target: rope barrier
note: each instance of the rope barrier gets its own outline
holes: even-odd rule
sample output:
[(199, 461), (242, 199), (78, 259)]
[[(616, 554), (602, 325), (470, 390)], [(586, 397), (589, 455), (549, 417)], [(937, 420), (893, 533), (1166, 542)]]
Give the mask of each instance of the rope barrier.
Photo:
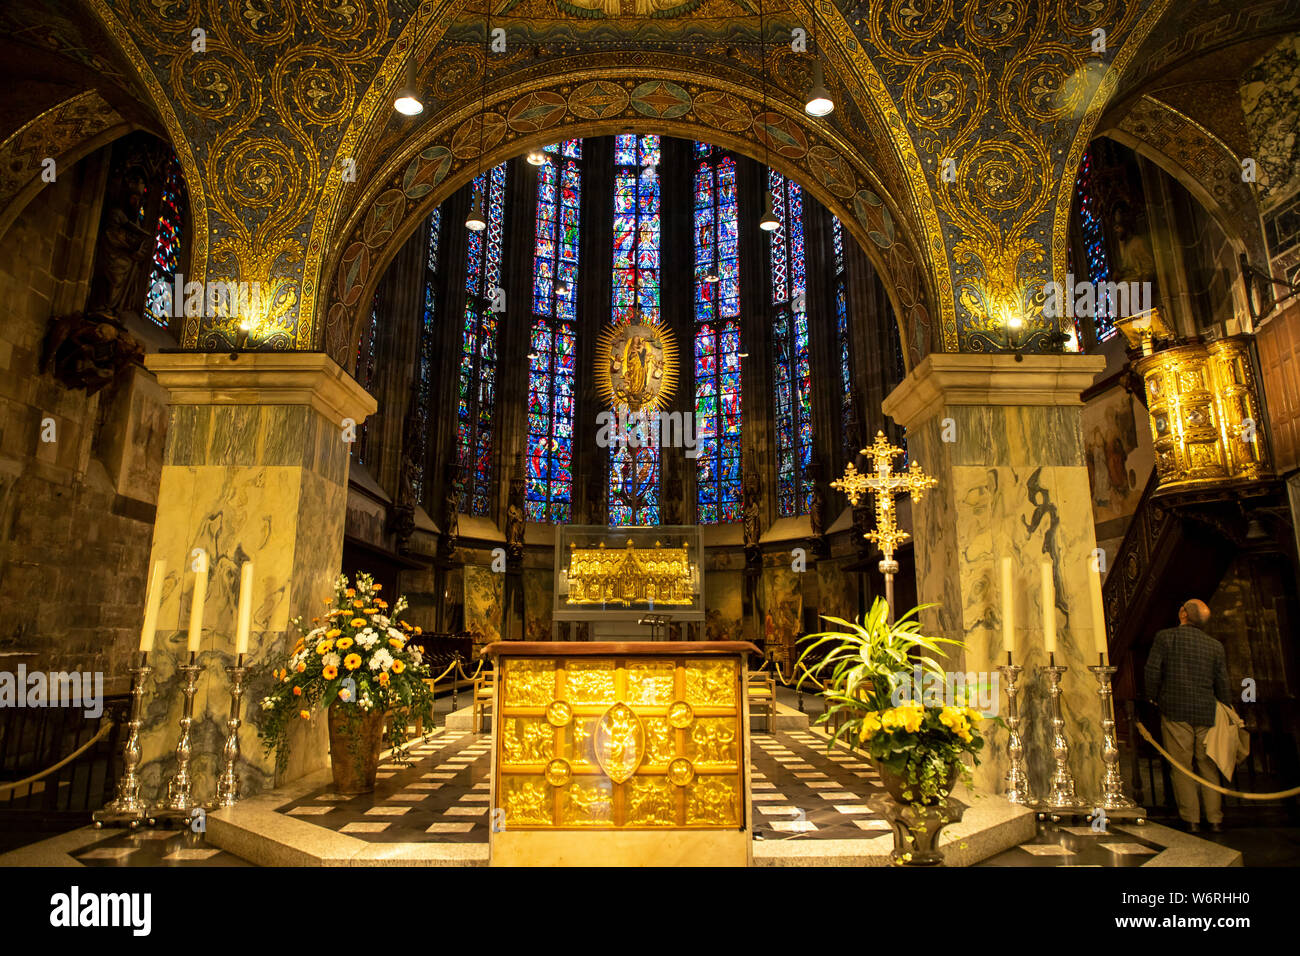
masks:
[(1187, 776), (1204, 786), (1221, 794), (1249, 800), (1278, 800), (1300, 795), (1300, 786), (1294, 787), (1288, 790), (1262, 794), (1237, 791), (1225, 788), (1206, 780), (1185, 767), (1169, 754), (1153, 737), (1141, 721), (1137, 721), (1137, 728), (1141, 736), (1149, 743), (1175, 768)]
[[(467, 675), (462, 666), (460, 669), (460, 673), (463, 678), (472, 681), (477, 680), (483, 669), (484, 665), (484, 661), (480, 660), (478, 669), (476, 671), (472, 676)], [(460, 665), (459, 660), (456, 664)]]
[(440, 681), (452, 670), (458, 666), (460, 662), (457, 660), (453, 660), (443, 673), (431, 679), (435, 683)]
[(64, 759), (43, 771), (18, 781), (10, 783), (0, 784), (0, 793), (16, 789), (39, 780), (56, 771), (76, 759), (105, 736), (111, 729), (114, 723), (110, 720), (106, 720), (104, 724), (96, 734), (86, 743)]

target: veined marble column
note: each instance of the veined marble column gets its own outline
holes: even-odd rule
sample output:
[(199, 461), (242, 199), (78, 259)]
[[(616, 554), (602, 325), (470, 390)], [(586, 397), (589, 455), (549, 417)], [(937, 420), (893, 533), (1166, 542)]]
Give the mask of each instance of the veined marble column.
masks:
[[(230, 696), (225, 666), (232, 664), (241, 562), (254, 562), (254, 587), (239, 771), (244, 796), (273, 786), (274, 756), (266, 754), (256, 732), (260, 701), (272, 684), (270, 673), (299, 636), (292, 619), (320, 616), (341, 564), (349, 459), (346, 419), (359, 425), (376, 410), (376, 401), (330, 358), (320, 353), (269, 352), (255, 353), (160, 353), (147, 356), (146, 363), (169, 393), (169, 421), (150, 564), (165, 558), (167, 571), (152, 663), (154, 686), (146, 689), (146, 720), (142, 735), (144, 794), (156, 799), (173, 771), (180, 710), (178, 664), (187, 661), (186, 640), (195, 575), (191, 571), (193, 549), (205, 548), (211, 561), (198, 660), (204, 669), (195, 698), (191, 773), (197, 802), (212, 798), (220, 763)], [(301, 724), (284, 780), (328, 765), (326, 721), (321, 714)]]
[[(1003, 354), (931, 354), (883, 402), (884, 411), (906, 429), (910, 457), (940, 481), (913, 509), (919, 603), (938, 603), (922, 616), (927, 633), (966, 641), (967, 652), (948, 666), (955, 670), (993, 673), (1006, 660), (1002, 648), (1000, 560), (1012, 556), (1015, 592), (1015, 662), (1026, 667), (1022, 713), (1030, 778), (1036, 795), (1045, 795), (1052, 765), (1047, 680), (1034, 669), (1045, 663), (1040, 562), (1047, 556), (1052, 561), (1056, 588), (1057, 663), (1070, 667), (1063, 680), (1063, 705), (1078, 796), (1095, 799), (1100, 771), (1101, 734), (1094, 677), (1084, 668), (1097, 662), (1089, 589), (1090, 562), (1096, 543), (1081, 424), (1081, 393), (1105, 365), (1101, 356)], [(974, 776), (980, 790), (998, 792), (1007, 766), (1006, 730), (997, 728)]]

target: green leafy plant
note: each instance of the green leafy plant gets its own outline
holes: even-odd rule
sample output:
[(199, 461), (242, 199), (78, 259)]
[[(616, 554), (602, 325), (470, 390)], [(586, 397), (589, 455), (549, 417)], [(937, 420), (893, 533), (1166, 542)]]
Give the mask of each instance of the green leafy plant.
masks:
[[(942, 654), (942, 644), (964, 649), (963, 641), (924, 636), (917, 615), (931, 604), (914, 608), (891, 624), (887, 603), (878, 598), (860, 623), (833, 617), (823, 618), (844, 630), (819, 632), (802, 638), (808, 645), (799, 658), (800, 682), (816, 681), (828, 706), (817, 722), (828, 724), (842, 716), (827, 745), (830, 749), (842, 736), (866, 752), (880, 767), (906, 783), (902, 798), (918, 807), (932, 805), (947, 797), (953, 771), (968, 783), (971, 775), (963, 757), (969, 755), (976, 764), (984, 742), (979, 726), (985, 718), (977, 709), (958, 702), (932, 707), (918, 700), (894, 701), (901, 686), (912, 683), (917, 669), (943, 683), (947, 673), (934, 656)], [(820, 648), (825, 652), (819, 659), (813, 657)]]
[(274, 688), (260, 703), (259, 733), (268, 752), (275, 751), (278, 768), (284, 769), (289, 753), (289, 728), (295, 721), (309, 719), (314, 711), (329, 708), (337, 701), (347, 705), (344, 717), (352, 741), (361, 716), (375, 712), (395, 714), (388, 722), (386, 741), (395, 749), (405, 743), (407, 721), (418, 718), (431, 723), (433, 698), (424, 680), (430, 675), (419, 646), (408, 643), (422, 631), (399, 619), (408, 604), (401, 596), (390, 606), (379, 594), (381, 587), (369, 574), (359, 573), (353, 585), (344, 574), (336, 580), (334, 596), (324, 601), (330, 607), (325, 617), (313, 619), (313, 627), (305, 630), (299, 618), (292, 622), (302, 634), (284, 665), (273, 670)]

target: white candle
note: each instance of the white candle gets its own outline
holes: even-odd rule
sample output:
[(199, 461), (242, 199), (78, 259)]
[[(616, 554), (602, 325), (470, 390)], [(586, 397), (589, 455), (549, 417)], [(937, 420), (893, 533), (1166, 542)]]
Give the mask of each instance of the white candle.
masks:
[(161, 599), (161, 594), (166, 568), (166, 563), (165, 559), (159, 559), (154, 565), (146, 598), (146, 605), (144, 621), (140, 639), (139, 650), (144, 653), (151, 652), (154, 644)]
[(242, 655), (247, 653), (251, 623), (251, 612), (253, 577), (253, 562), (244, 562), (242, 566), (239, 599), (237, 629), (235, 645), (235, 655)]
[(194, 564), (196, 577), (192, 597), (187, 649), (192, 653), (196, 653), (200, 650), (203, 613), (203, 607), (205, 602), (209, 567), (207, 553), (201, 549), (195, 549), (197, 553)]
[(1012, 557), (1004, 557), (1001, 562), (1002, 614), (1002, 640), (1004, 653), (1008, 655), (1008, 661), (1014, 649), (1014, 599), (1012, 589)]
[(1092, 609), (1094, 622), (1095, 650), (1100, 656), (1100, 662), (1104, 665), (1108, 651), (1108, 640), (1101, 583), (1101, 574), (1099, 569), (1092, 573), (1091, 587)]
[(1055, 594), (1052, 563), (1050, 559), (1042, 561), (1041, 568), (1044, 649), (1049, 654), (1054, 654), (1056, 650), (1056, 623)]

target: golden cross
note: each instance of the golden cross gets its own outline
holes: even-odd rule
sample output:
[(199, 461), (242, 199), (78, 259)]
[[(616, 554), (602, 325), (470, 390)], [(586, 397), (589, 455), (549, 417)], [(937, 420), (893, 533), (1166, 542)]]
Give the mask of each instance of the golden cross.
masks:
[(876, 529), (864, 536), (880, 547), (884, 556), (880, 569), (888, 575), (898, 570), (893, 556), (897, 546), (908, 539), (909, 534), (897, 528), (894, 495), (901, 490), (909, 491), (913, 501), (919, 501), (925, 491), (937, 484), (937, 479), (924, 474), (914, 460), (907, 471), (897, 473), (893, 472), (893, 459), (903, 453), (901, 449), (890, 444), (882, 431), (878, 432), (872, 447), (862, 449), (860, 453), (874, 461), (874, 472), (860, 473), (852, 462), (847, 465), (844, 477), (831, 483), (831, 487), (846, 494), (852, 505), (856, 506), (864, 492), (870, 492), (875, 499), (876, 513)]

